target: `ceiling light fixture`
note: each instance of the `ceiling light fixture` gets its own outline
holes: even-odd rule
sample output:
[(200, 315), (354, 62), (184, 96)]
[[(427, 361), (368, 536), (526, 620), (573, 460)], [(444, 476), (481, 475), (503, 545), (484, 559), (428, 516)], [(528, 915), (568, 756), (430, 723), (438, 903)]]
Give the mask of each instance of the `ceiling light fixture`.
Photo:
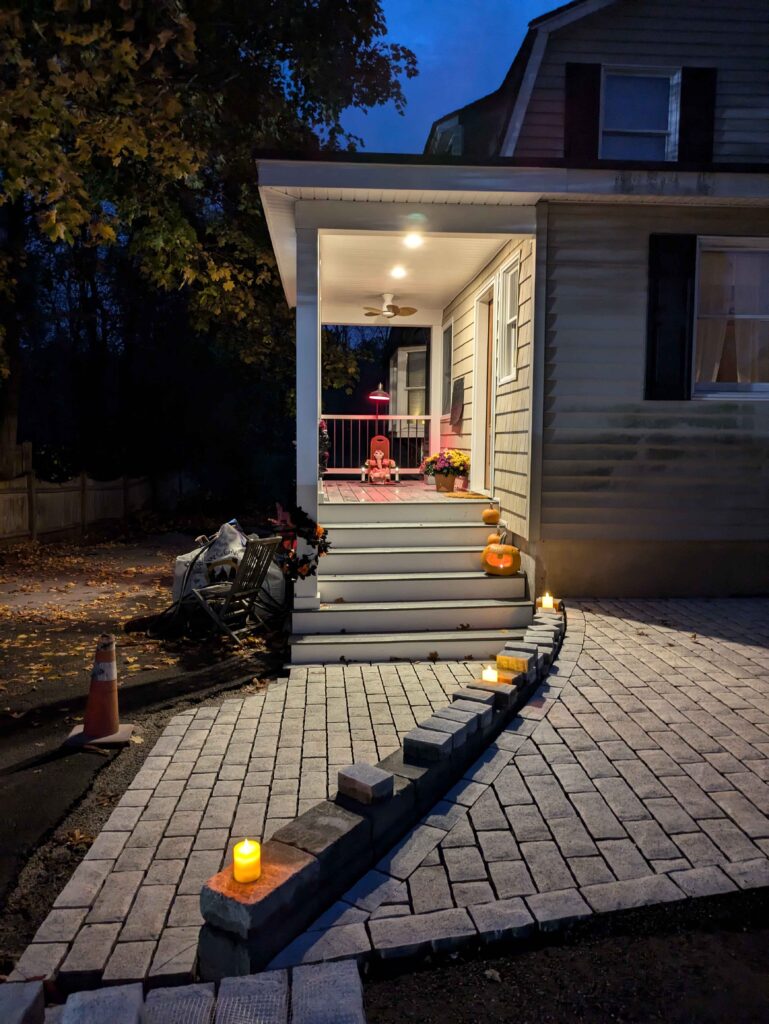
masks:
[(404, 239), (404, 245), (411, 249), (415, 249), (421, 247), (424, 240), (422, 235), (416, 232), (409, 232)]
[(397, 265), (392, 268), (390, 272), (390, 276), (394, 278), (400, 279), (405, 277), (407, 273), (406, 269), (401, 265)]

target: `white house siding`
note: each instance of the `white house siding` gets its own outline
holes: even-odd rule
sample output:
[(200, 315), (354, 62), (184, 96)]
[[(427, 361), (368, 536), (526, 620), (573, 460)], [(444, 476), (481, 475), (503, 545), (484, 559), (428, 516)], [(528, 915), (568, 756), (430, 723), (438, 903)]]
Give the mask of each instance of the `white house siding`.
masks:
[[(728, 585), (736, 592), (767, 589), (769, 557), (769, 401), (644, 401), (648, 246), (650, 232), (769, 236), (769, 211), (680, 207), (550, 204), (547, 251), (547, 318), (545, 360), (540, 544), (537, 549), (548, 580), (572, 593), (635, 593), (694, 592), (698, 573), (704, 591), (715, 578), (714, 551), (735, 569)], [(674, 578), (689, 551), (692, 580)], [(737, 562), (746, 558), (748, 580)]]
[(726, 5), (722, 0), (670, 0), (664, 3), (642, 0), (623, 0), (550, 35), (514, 155), (529, 158), (563, 158), (563, 136), (565, 64), (570, 61), (624, 65), (716, 67), (718, 71), (717, 100), (715, 120), (714, 159), (721, 162), (764, 162), (769, 152), (769, 4), (764, 0), (737, 0)]
[(497, 391), (495, 404), (494, 493), (512, 530), (522, 537), (528, 537), (530, 477), (529, 473), (531, 405), (531, 363), (533, 312), (534, 248), (533, 238), (508, 243), (484, 269), (452, 302), (445, 311), (444, 324), (452, 320), (454, 328), (453, 378), (464, 377), (464, 413), (461, 427), (456, 432), (445, 418), (442, 423), (441, 441), (442, 447), (454, 447), (471, 453), (473, 382), (475, 350), (475, 301), (480, 290), (498, 271), (518, 254), (520, 262), (517, 372), (516, 379), (503, 385)]

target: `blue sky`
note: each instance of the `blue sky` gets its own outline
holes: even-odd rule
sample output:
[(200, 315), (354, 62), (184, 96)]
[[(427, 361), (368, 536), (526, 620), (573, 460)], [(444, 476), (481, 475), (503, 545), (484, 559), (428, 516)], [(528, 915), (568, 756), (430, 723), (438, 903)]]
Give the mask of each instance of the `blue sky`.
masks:
[(399, 116), (391, 104), (368, 112), (350, 111), (343, 120), (347, 129), (364, 138), (365, 150), (372, 152), (421, 152), (431, 125), (436, 118), (494, 90), (500, 84), (514, 57), (531, 19), (558, 5), (559, 0), (382, 0), (391, 40), (410, 47), (416, 53), (420, 74), (404, 84), (408, 102), (405, 117)]

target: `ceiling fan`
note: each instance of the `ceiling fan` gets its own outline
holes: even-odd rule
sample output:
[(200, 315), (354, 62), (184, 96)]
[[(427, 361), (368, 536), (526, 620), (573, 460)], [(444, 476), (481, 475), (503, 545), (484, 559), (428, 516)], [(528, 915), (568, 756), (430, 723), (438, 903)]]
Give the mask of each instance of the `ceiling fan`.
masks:
[(392, 293), (383, 293), (383, 306), (380, 308), (368, 306), (364, 307), (365, 316), (372, 317), (380, 316), (390, 318), (401, 316), (410, 316), (414, 314), (418, 311), (416, 307), (394, 305), (393, 300), (394, 297)]

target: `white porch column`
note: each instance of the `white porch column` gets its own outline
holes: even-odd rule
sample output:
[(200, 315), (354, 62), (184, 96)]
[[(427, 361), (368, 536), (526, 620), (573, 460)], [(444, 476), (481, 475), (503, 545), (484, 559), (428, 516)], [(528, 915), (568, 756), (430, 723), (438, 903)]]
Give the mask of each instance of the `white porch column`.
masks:
[(430, 412), (429, 455), (438, 452), (440, 448), (441, 430), (443, 361), (442, 357), (443, 343), (442, 325), (438, 323), (431, 326), (430, 345), (430, 366), (429, 383), (430, 389), (429, 404)]
[[(296, 436), (297, 504), (314, 519), (318, 519), (318, 424), (320, 417), (321, 334), (320, 329), (319, 254), (318, 228), (297, 228), (296, 375)], [(317, 608), (319, 604), (317, 578), (296, 581), (294, 594), (296, 608)]]

